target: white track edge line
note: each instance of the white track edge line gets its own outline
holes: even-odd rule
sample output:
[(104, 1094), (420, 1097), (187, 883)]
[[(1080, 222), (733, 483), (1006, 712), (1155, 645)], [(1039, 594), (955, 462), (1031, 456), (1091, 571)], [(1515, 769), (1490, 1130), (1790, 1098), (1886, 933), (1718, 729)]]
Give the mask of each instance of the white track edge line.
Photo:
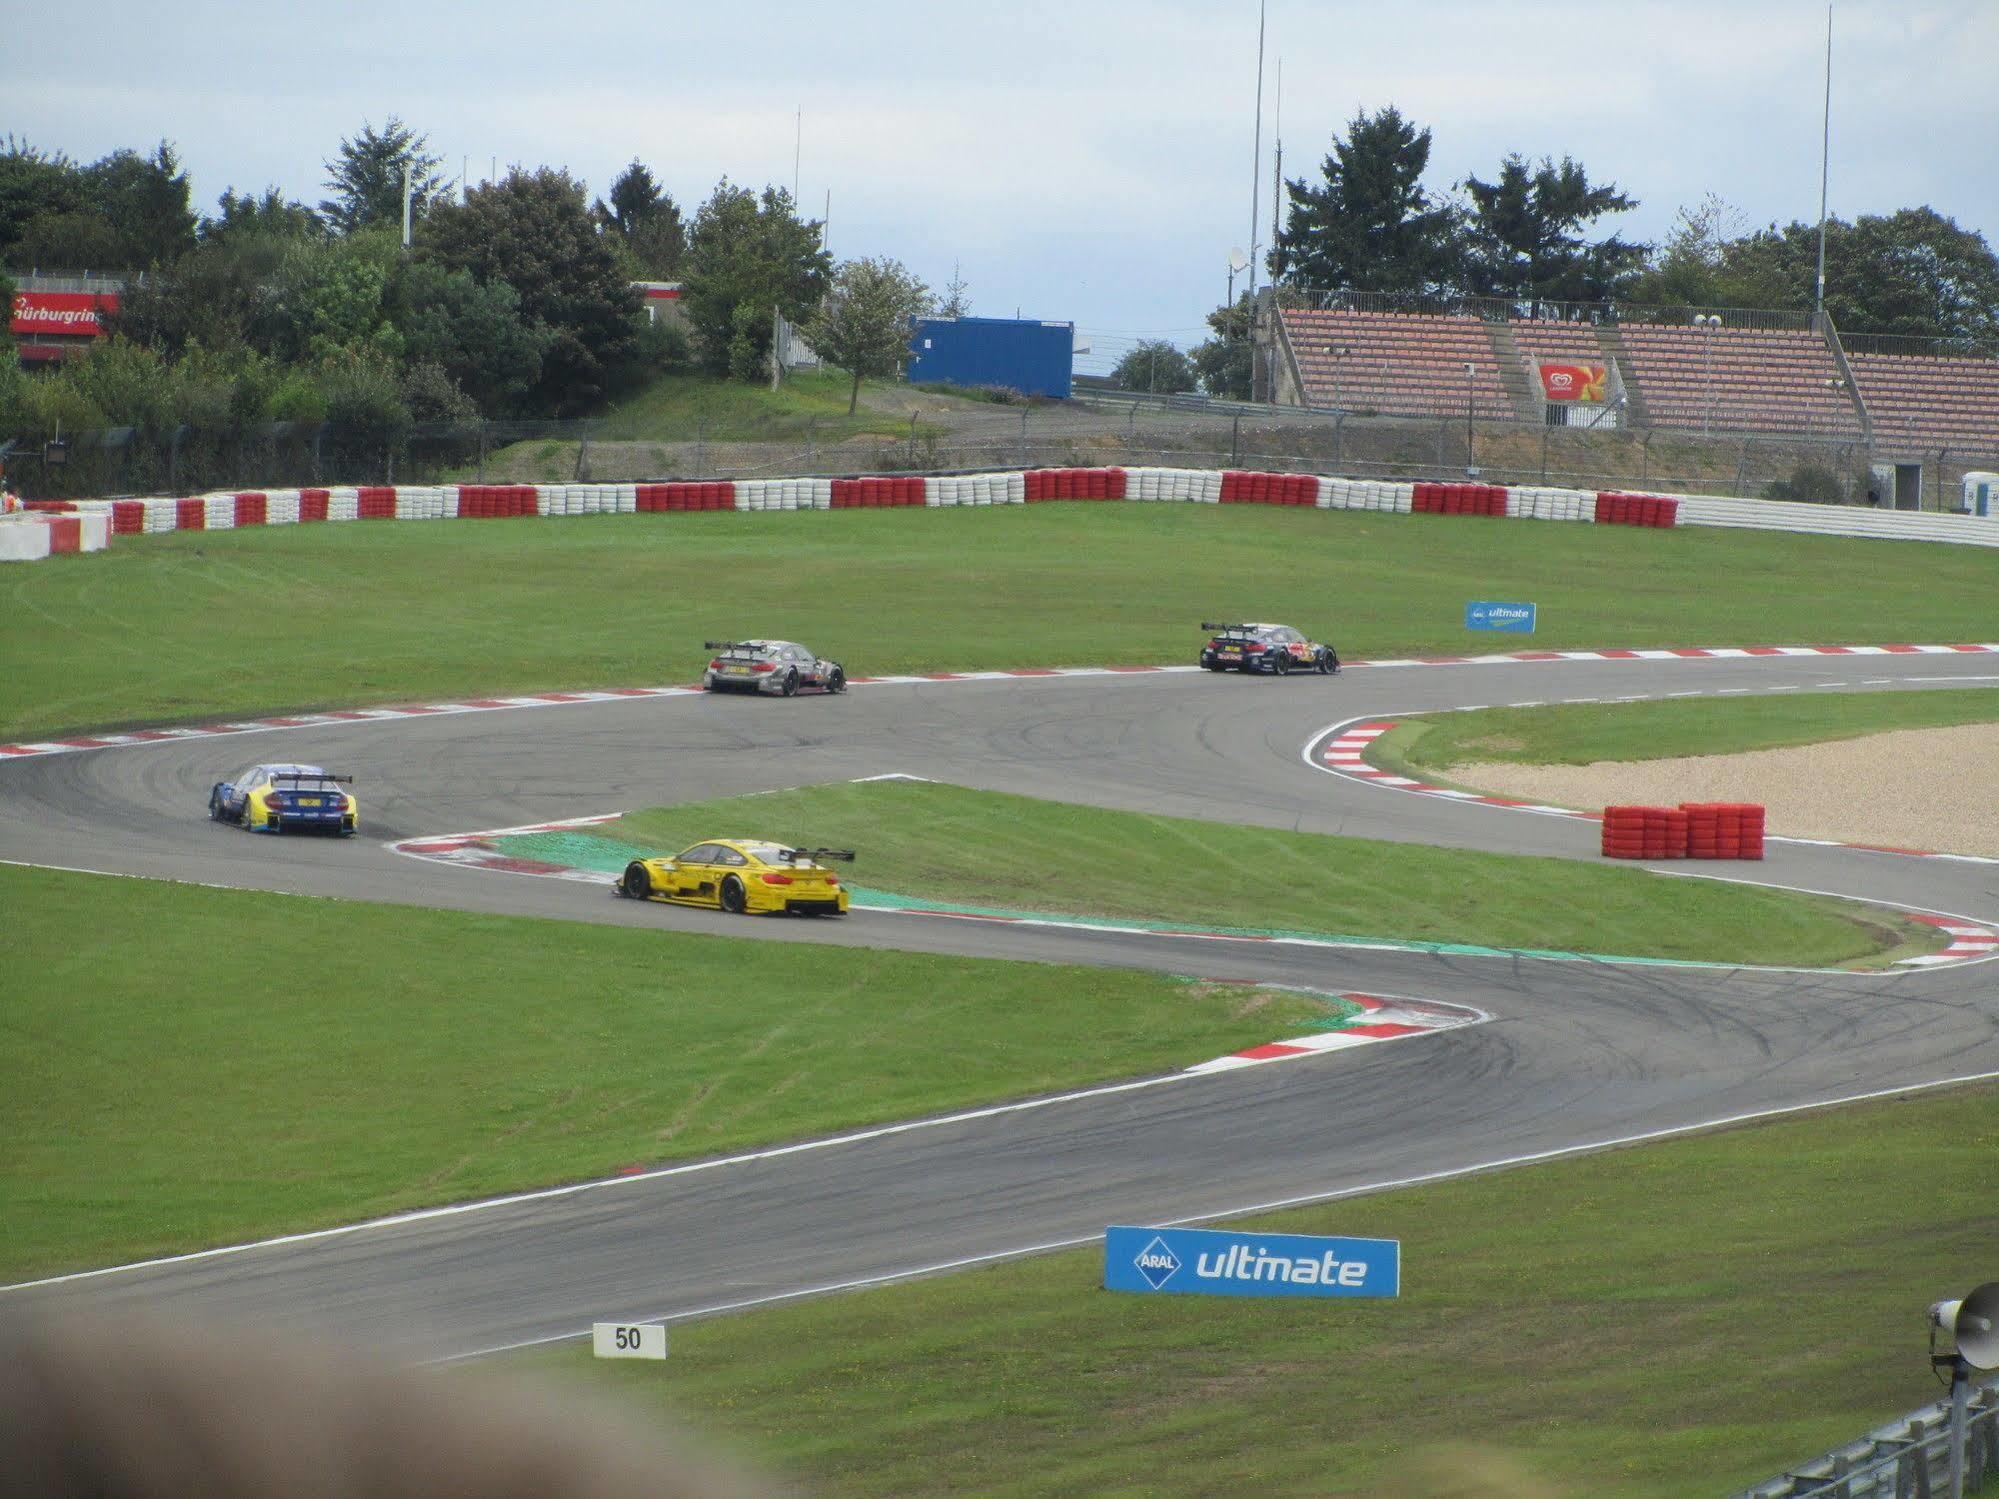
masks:
[[(1999, 1070), (1787, 1105), (1502, 1158), (1434, 1172), (1299, 1195), (1155, 1222), (1152, 1227), (1172, 1227), (1215, 1221), (1438, 1183), (1475, 1175), (1805, 1113), (1999, 1079)], [(1102, 1232), (1059, 1240), (690, 1310), (637, 1318), (643, 1321), (685, 1321), (809, 1297), (866, 1288), (972, 1266), (1100, 1242)], [(427, 1360), (431, 1364), (458, 1362), (588, 1337), (588, 1328)]]

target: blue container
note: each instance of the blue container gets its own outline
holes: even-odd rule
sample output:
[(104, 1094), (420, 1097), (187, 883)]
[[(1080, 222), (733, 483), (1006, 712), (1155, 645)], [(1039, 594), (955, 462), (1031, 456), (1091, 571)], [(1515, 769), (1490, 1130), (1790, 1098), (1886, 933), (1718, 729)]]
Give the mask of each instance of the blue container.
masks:
[(966, 317), (954, 319), (916, 319), (907, 378), (912, 383), (940, 382), (966, 386), (1002, 386), (1031, 395), (1067, 399), (1071, 394), (1075, 326), (1067, 322)]

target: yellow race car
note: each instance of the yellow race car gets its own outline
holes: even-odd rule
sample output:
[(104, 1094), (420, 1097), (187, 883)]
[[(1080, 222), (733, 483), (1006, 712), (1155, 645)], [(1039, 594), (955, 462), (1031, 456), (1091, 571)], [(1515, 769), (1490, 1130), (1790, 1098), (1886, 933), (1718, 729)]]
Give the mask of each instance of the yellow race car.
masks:
[(718, 908), (731, 913), (845, 915), (849, 908), (849, 893), (821, 860), (853, 861), (852, 851), (821, 848), (794, 848), (755, 839), (720, 839), (699, 843), (673, 857), (647, 858), (631, 862), (614, 888), (621, 897)]

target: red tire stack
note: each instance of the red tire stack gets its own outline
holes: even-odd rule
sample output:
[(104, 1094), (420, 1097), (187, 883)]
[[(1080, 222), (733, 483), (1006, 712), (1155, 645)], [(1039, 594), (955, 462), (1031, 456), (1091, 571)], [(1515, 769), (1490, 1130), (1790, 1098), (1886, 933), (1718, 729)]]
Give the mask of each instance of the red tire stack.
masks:
[(357, 519), (395, 519), (396, 492), (392, 486), (365, 486), (357, 489)]
[(1419, 482), (1413, 486), (1411, 508), (1413, 513), (1480, 516), (1506, 518), (1507, 489), (1503, 486), (1456, 483)]
[(1612, 806), (1604, 808), (1601, 850), (1604, 857), (1634, 859), (1670, 859), (1687, 857), (1690, 820), (1685, 812), (1677, 808), (1642, 806)]
[(1598, 492), (1593, 517), (1597, 524), (1620, 524), (1672, 529), (1677, 525), (1677, 500), (1671, 497), (1613, 492)]
[(324, 522), (327, 518), (331, 491), (324, 488), (307, 488), (300, 491), (300, 513), (299, 518), (301, 522)]
[(1763, 805), (1740, 803), (1713, 803), (1709, 804), (1682, 804), (1682, 810), (1689, 819), (1688, 856), (1697, 859), (1763, 859), (1766, 811)]
[(119, 500), (112, 503), (112, 530), (115, 535), (143, 534), (145, 522), (145, 503), (137, 500)]

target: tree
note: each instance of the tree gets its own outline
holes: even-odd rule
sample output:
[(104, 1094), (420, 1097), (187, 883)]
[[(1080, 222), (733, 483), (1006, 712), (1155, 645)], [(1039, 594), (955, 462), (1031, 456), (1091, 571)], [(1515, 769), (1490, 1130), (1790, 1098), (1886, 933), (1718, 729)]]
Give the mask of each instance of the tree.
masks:
[(1110, 377), (1118, 389), (1153, 393), (1176, 394), (1193, 390), (1196, 382), (1195, 368), (1184, 353), (1171, 343), (1163, 340), (1141, 340), (1120, 361)]
[(10, 138), (0, 154), (0, 254), (14, 263), (72, 270), (141, 270), (168, 263), (193, 246), (195, 219), (188, 202), (188, 180), (169, 144), (162, 142), (150, 156), (121, 149), (84, 168), (64, 157), (47, 155)]
[(1559, 164), (1545, 158), (1534, 168), (1516, 152), (1507, 157), (1495, 182), (1468, 177), (1463, 185), (1471, 202), (1467, 262), (1470, 291), (1531, 302), (1536, 316), (1542, 300), (1606, 300), (1617, 295), (1643, 262), (1649, 247), (1623, 241), (1615, 235), (1591, 244), (1582, 232), (1603, 215), (1628, 211), (1638, 205), (1611, 184), (1591, 185), (1581, 164), (1566, 156)]
[(1303, 177), (1286, 183), (1290, 212), (1269, 259), (1273, 275), (1328, 288), (1407, 294), (1430, 293), (1455, 278), (1457, 215), (1451, 204), (1434, 198), (1421, 184), (1429, 163), (1432, 136), (1389, 106), (1371, 115), (1362, 110), (1349, 122), (1344, 139), (1336, 135), (1322, 166), (1322, 186), (1312, 186)]
[(945, 284), (943, 295), (936, 304), (935, 315), (940, 318), (960, 318), (970, 315), (968, 284), (962, 277), (958, 261), (954, 261), (951, 279)]
[(324, 185), (334, 194), (319, 204), (319, 211), (333, 231), (343, 234), (381, 222), (400, 226), (406, 165), (410, 173), (412, 222), (446, 199), (451, 185), (437, 173), (441, 158), (427, 154), (427, 140), (392, 114), (379, 134), (365, 120), (361, 132), (353, 139), (343, 139), (334, 159), (323, 163), (329, 175)]
[(173, 261), (194, 247), (197, 218), (190, 205), (189, 180), (171, 145), (163, 140), (149, 156), (129, 150), (117, 150), (84, 170), (85, 191), (90, 201), (115, 231), (124, 245), (124, 266), (141, 270)]
[(609, 205), (600, 199), (592, 211), (626, 259), (633, 280), (670, 280), (677, 276), (685, 247), (686, 232), (678, 206), (658, 185), (646, 166), (635, 159), (611, 185)]
[(227, 187), (218, 200), (219, 215), (201, 221), (197, 234), (204, 243), (254, 237), (282, 240), (295, 239), (315, 239), (324, 235), (325, 227), (317, 213), (300, 203), (285, 198), (279, 189), (274, 186), (266, 189), (261, 198), (247, 193), (240, 196)]
[(400, 255), (397, 237), (386, 225), (330, 240), (295, 240), (287, 243), (252, 326), (252, 342), (261, 350), (288, 361), (322, 361), (336, 354), (371, 352), (388, 359), (401, 353), (401, 342), (389, 320), (386, 295)]
[(767, 186), (760, 196), (723, 180), (697, 213), (689, 233), (681, 302), (696, 336), (703, 365), (713, 373), (735, 373), (737, 378), (758, 378), (769, 352), (773, 309), (802, 324), (823, 295), (833, 270), (818, 225), (799, 220), (788, 191)]
[(1249, 401), (1252, 394), (1252, 348), (1249, 332), (1253, 309), (1247, 292), (1239, 295), (1234, 306), (1223, 305), (1210, 312), (1206, 320), (1215, 336), (1197, 346), (1192, 353), (1191, 362), (1203, 388), (1212, 397)]
[(531, 172), (516, 168), (501, 181), (472, 190), (463, 204), (440, 202), (426, 219), (419, 243), (421, 256), (444, 268), (466, 271), (482, 286), (504, 281), (519, 297), (519, 316), (545, 338), (540, 374), (522, 401), (529, 409), (568, 417), (594, 410), (638, 376), (640, 299), (598, 233), (581, 183), (559, 169), (541, 168)]
[(1743, 236), (1748, 222), (1740, 210), (1711, 191), (1696, 205), (1679, 207), (1672, 230), (1653, 250), (1649, 263), (1626, 290), (1626, 295), (1637, 302), (1685, 307), (1722, 304), (1726, 299), (1722, 291), (1725, 265), (1731, 244)]
[[(1925, 206), (1852, 221), (1828, 220), (1826, 240), (1826, 309), (1842, 329), (1954, 340), (1981, 347), (1999, 342), (1999, 259), (1982, 236)], [(1727, 245), (1717, 282), (1728, 304), (1747, 306), (1812, 306), (1816, 290), (1817, 226), (1794, 222), (1780, 230), (1775, 225)]]
[(545, 327), (529, 324), (521, 313), (520, 297), (503, 278), (480, 283), (468, 271), (447, 269), (430, 261), (408, 260), (400, 266), (389, 291), (389, 315), (400, 334), (404, 355), (413, 364), (435, 365), (488, 416), (516, 415), (539, 379), (549, 334)]
[(210, 350), (233, 351), (248, 346), (267, 347), (273, 284), (293, 242), (273, 237), (247, 235), (204, 241), (191, 253), (125, 289), (116, 312), (107, 315), (108, 327), (168, 357), (178, 356), (196, 344)]
[(866, 258), (842, 262), (806, 333), (818, 354), (851, 375), (849, 416), (857, 410), (858, 392), (863, 378), (883, 378), (899, 374), (908, 359), (913, 320), (922, 315), (931, 300), (928, 288), (896, 259)]

